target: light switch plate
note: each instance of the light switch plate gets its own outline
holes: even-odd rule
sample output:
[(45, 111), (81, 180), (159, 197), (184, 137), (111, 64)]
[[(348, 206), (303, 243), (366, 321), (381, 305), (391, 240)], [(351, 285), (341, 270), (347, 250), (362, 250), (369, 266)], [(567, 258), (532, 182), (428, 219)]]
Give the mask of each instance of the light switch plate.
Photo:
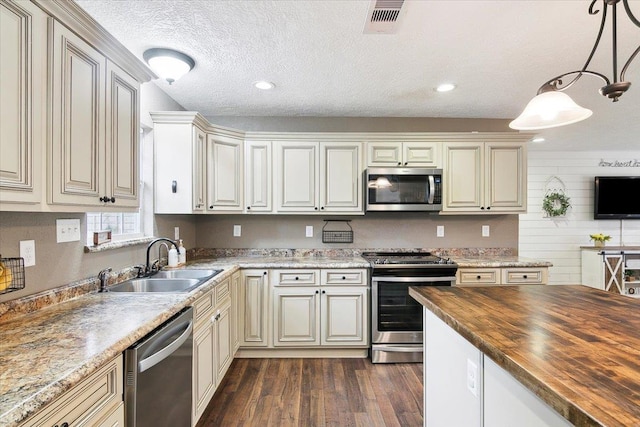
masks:
[(80, 241), (80, 219), (56, 219), (56, 229), (57, 243)]
[(35, 266), (35, 240), (28, 240), (26, 241), (20, 241), (20, 255), (24, 260), (24, 267)]
[(488, 225), (483, 225), (482, 228), (482, 237), (489, 237), (490, 235), (490, 226)]
[(178, 241), (180, 238), (180, 234), (179, 227), (174, 227), (174, 240)]
[(305, 236), (308, 237), (313, 237), (313, 226), (306, 226), (305, 232)]
[(240, 237), (241, 235), (241, 225), (234, 225), (233, 228), (233, 236), (236, 237)]
[(444, 226), (442, 225), (438, 225), (437, 228), (437, 237), (444, 237)]
[(473, 395), (477, 397), (478, 393), (478, 367), (474, 362), (467, 358), (467, 388)]

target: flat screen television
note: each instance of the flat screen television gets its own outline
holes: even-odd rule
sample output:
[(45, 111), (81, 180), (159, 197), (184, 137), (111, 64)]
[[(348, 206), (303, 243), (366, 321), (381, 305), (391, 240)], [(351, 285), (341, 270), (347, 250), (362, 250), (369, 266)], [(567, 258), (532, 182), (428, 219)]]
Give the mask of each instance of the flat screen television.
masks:
[(594, 219), (640, 219), (640, 176), (611, 176), (607, 177), (595, 177), (594, 212)]

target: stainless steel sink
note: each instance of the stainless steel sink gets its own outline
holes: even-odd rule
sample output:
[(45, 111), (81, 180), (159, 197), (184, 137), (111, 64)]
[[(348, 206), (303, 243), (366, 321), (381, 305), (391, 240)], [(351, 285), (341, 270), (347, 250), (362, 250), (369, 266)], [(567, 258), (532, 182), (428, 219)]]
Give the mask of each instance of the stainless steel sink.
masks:
[(157, 273), (152, 277), (132, 279), (110, 287), (108, 291), (115, 292), (144, 293), (177, 293), (190, 292), (223, 270), (207, 270), (179, 270), (161, 271)]
[(220, 270), (214, 270), (206, 269), (202, 270), (190, 269), (184, 270), (162, 270), (152, 276), (152, 278), (187, 278), (200, 279), (211, 276), (217, 274)]

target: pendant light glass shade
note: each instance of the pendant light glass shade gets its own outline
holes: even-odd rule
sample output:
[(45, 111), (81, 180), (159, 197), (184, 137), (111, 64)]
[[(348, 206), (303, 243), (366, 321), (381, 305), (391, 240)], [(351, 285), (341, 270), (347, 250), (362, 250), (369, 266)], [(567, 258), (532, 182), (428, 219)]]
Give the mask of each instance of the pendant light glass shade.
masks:
[(557, 91), (548, 91), (540, 94), (533, 98), (527, 105), (522, 113), (514, 120), (509, 125), (510, 128), (518, 130), (533, 130), (557, 127), (574, 123), (586, 119), (592, 115), (592, 111), (582, 107), (575, 103), (567, 94)]
[(195, 65), (195, 61), (190, 57), (180, 52), (169, 49), (154, 48), (148, 50), (143, 53), (143, 57), (154, 72), (171, 84), (190, 71)]

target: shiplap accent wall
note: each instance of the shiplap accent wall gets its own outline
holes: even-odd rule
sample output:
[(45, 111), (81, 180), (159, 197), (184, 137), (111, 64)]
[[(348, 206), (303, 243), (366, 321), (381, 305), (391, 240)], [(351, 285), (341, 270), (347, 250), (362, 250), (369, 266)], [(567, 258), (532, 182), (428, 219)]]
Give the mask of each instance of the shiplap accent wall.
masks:
[[(549, 284), (581, 284), (581, 253), (580, 246), (588, 246), (593, 244), (588, 235), (595, 233), (604, 233), (613, 237), (607, 244), (613, 246), (623, 245), (632, 246), (640, 246), (640, 220), (593, 220), (594, 176), (610, 176), (629, 175), (640, 176), (640, 167), (599, 167), (601, 161), (623, 161), (635, 160), (640, 163), (640, 151), (618, 152), (566, 152), (528, 151), (528, 213), (520, 215), (519, 226), (519, 256), (547, 260), (554, 264), (549, 271)], [(564, 183), (566, 196), (570, 197), (571, 206), (566, 217), (554, 219), (546, 218), (541, 206), (547, 187), (556, 188), (561, 186), (556, 180), (546, 183), (554, 175)], [(639, 193), (621, 197), (640, 197)]]

